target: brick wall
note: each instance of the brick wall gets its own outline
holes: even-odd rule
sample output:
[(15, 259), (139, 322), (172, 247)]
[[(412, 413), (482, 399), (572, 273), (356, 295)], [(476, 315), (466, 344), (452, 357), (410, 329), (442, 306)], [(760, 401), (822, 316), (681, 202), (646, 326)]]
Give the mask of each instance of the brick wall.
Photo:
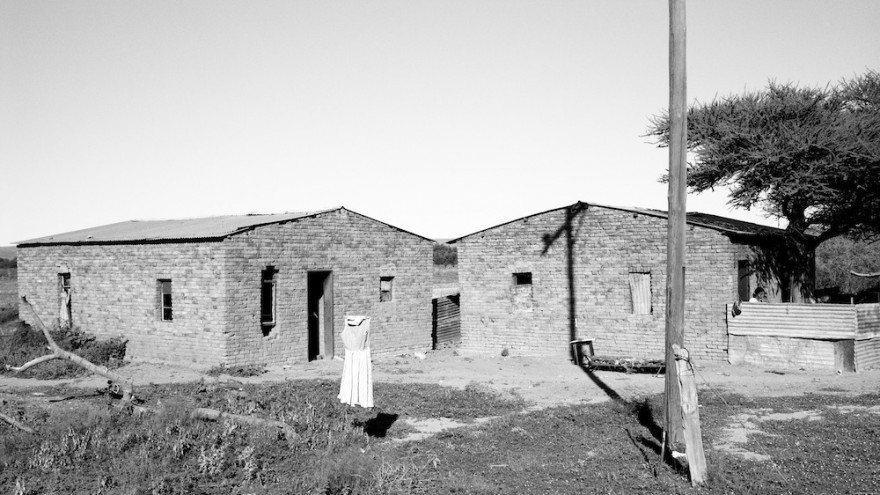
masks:
[[(639, 357), (662, 357), (665, 338), (666, 222), (664, 218), (594, 206), (590, 206), (567, 222), (565, 208), (512, 222), (460, 240), (458, 250), (461, 293), (462, 349), (495, 353), (507, 347), (513, 355), (565, 354), (570, 337), (595, 336), (597, 354)], [(685, 328), (685, 345), (695, 357), (715, 361), (726, 361), (727, 345), (725, 304), (737, 300), (737, 259), (747, 259), (752, 248), (731, 241), (728, 237), (714, 230), (689, 225), (687, 230)], [(650, 273), (651, 314), (634, 314), (629, 278), (631, 272)], [(523, 303), (523, 285), (517, 286), (513, 273), (532, 273), (531, 304)]]
[[(102, 338), (121, 336), (128, 339), (127, 358), (135, 360), (166, 361), (194, 364), (221, 363), (225, 355), (224, 326), (224, 309), (226, 294), (222, 269), (224, 256), (221, 243), (196, 243), (68, 246), (43, 246), (19, 248), (19, 295), (27, 297), (47, 325), (58, 325), (60, 309), (60, 293), (59, 272), (69, 272), (72, 291), (72, 321), (74, 326)], [(172, 279), (173, 321), (161, 321), (158, 302), (157, 279)], [(26, 309), (20, 308), (21, 319), (30, 323), (32, 317)]]
[[(340, 333), (344, 327), (344, 315), (366, 315), (371, 317), (371, 354), (386, 355), (415, 350), (424, 351), (431, 348), (432, 243), (346, 210), (338, 210), (285, 224), (264, 226), (247, 233), (234, 236), (224, 243), (228, 245), (229, 291), (233, 295), (227, 307), (228, 329), (230, 342), (228, 360), (230, 364), (257, 363), (275, 364), (305, 362), (308, 356), (307, 275), (309, 271), (332, 271), (334, 308), (334, 346), (337, 355), (345, 355)], [(268, 336), (263, 336), (259, 321), (260, 308), (259, 293), (261, 270), (270, 265), (277, 269), (277, 323)], [(393, 299), (387, 302), (379, 302), (379, 281), (381, 276), (393, 276)]]
[[(371, 315), (373, 355), (392, 354), (409, 350), (427, 351), (431, 346), (431, 297), (432, 243), (347, 210), (338, 210), (291, 222), (264, 226), (230, 237), (221, 242), (95, 245), (87, 246), (42, 246), (19, 248), (19, 292), (32, 302), (47, 325), (57, 324), (60, 307), (59, 271), (71, 273), (73, 324), (100, 337), (123, 336), (129, 340), (127, 358), (209, 365), (224, 363), (228, 365), (299, 363), (307, 360), (307, 273), (311, 270), (329, 270), (333, 272), (335, 353), (344, 354), (340, 335), (345, 314)], [(264, 338), (260, 322), (261, 271), (270, 265), (277, 269), (277, 324)], [(160, 319), (157, 280), (172, 279), (173, 321)], [(393, 301), (379, 303), (379, 276), (393, 276)], [(22, 318), (28, 322), (31, 316), (22, 308)]]

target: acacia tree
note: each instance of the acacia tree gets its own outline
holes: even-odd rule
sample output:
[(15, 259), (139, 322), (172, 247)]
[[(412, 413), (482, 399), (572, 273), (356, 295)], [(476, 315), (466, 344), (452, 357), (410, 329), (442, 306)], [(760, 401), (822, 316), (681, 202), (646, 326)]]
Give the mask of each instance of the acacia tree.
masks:
[[(778, 255), (785, 261), (774, 268), (790, 300), (800, 301), (813, 293), (815, 248), (824, 241), (840, 235), (862, 237), (880, 234), (880, 73), (870, 70), (864, 74), (825, 88), (800, 88), (793, 84), (770, 83), (766, 89), (717, 99), (709, 103), (697, 103), (688, 110), (688, 148), (694, 159), (688, 165), (688, 188), (694, 192), (730, 187), (730, 205), (748, 210), (759, 208), (769, 215), (787, 220), (784, 251)], [(669, 119), (667, 114), (652, 118), (648, 132), (662, 148), (669, 144)]]

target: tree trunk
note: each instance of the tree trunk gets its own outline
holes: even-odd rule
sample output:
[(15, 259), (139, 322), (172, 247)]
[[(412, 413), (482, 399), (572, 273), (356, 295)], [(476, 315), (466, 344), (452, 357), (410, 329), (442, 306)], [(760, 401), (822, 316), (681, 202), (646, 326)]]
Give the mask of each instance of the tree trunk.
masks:
[(815, 286), (815, 254), (816, 244), (808, 238), (803, 229), (794, 228), (790, 225), (786, 231), (784, 257), (780, 263), (784, 270), (784, 276), (779, 278), (787, 290), (783, 291), (783, 300), (796, 303), (812, 302)]

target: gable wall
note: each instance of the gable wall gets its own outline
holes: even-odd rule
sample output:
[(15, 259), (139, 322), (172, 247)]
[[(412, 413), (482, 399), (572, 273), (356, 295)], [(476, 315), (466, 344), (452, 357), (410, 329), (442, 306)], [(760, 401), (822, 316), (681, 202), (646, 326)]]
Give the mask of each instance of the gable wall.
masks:
[[(424, 351), (431, 348), (432, 243), (349, 211), (339, 210), (285, 224), (269, 225), (232, 237), (225, 242), (230, 254), (226, 268), (230, 275), (229, 285), (230, 299), (227, 309), (229, 345), (228, 365), (252, 363), (278, 364), (306, 362), (308, 354), (307, 275), (309, 271), (329, 270), (333, 272), (334, 324), (335, 355), (344, 356), (344, 349), (340, 336), (346, 315), (366, 315), (371, 317), (372, 355), (388, 355), (410, 350)], [(265, 338), (260, 327), (260, 272), (268, 266), (277, 268), (277, 324)], [(379, 276), (393, 276), (393, 301), (379, 303)]]
[[(552, 239), (567, 222), (564, 209), (517, 221), (465, 238), (459, 242), (459, 276), (461, 287), (462, 349), (495, 353), (507, 348), (515, 355), (565, 354), (571, 337), (594, 337), (597, 354), (638, 357), (662, 357), (665, 334), (666, 219), (599, 207), (590, 207), (575, 217), (571, 225), (573, 252), (570, 285), (567, 240), (564, 232), (545, 250), (545, 239)], [(726, 360), (727, 343), (725, 304), (737, 300), (737, 259), (748, 258), (750, 246), (732, 243), (728, 237), (711, 229), (687, 226), (685, 345), (695, 357), (716, 361)], [(647, 315), (633, 314), (629, 275), (631, 271), (650, 271), (652, 313)], [(513, 282), (513, 272), (532, 272), (532, 307), (529, 312)], [(575, 288), (573, 317), (569, 303), (571, 286)]]

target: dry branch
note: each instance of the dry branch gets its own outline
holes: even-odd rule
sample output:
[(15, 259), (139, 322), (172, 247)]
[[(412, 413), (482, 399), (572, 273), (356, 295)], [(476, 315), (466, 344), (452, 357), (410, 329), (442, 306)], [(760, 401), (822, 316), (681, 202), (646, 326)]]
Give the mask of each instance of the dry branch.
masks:
[(105, 377), (122, 388), (122, 405), (129, 405), (133, 398), (133, 390), (132, 380), (111, 371), (106, 367), (97, 365), (75, 354), (60, 348), (53, 339), (49, 331), (33, 307), (23, 295), (21, 301), (29, 310), (34, 317), (35, 324), (41, 331), (49, 344), (48, 348), (52, 353), (32, 360), (19, 367), (6, 365), (6, 369), (17, 372), (22, 372), (38, 364), (55, 359), (65, 359), (91, 372)]
[(34, 430), (20, 423), (11, 417), (4, 414), (0, 412), (0, 419), (12, 426), (20, 430), (30, 434), (34, 434)]
[(873, 277), (880, 277), (880, 272), (872, 273), (862, 273), (850, 270), (850, 273), (855, 276), (858, 277), (868, 278)]
[(279, 421), (241, 415), (226, 413), (218, 410), (205, 408), (196, 408), (191, 413), (192, 418), (214, 421), (218, 421), (222, 419), (228, 419), (232, 421), (244, 424), (259, 426), (275, 427), (283, 430), (289, 439), (297, 436), (293, 428), (286, 423)]

